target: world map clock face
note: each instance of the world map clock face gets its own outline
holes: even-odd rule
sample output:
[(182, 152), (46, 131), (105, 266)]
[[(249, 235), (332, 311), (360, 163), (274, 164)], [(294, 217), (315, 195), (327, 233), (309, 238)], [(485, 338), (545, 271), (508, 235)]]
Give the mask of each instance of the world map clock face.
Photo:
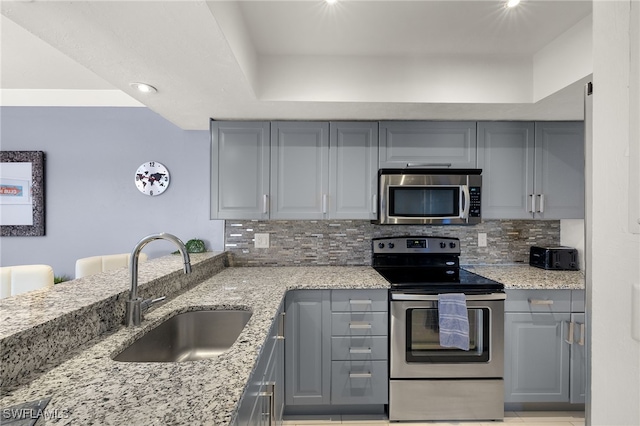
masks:
[(161, 194), (169, 187), (170, 177), (168, 170), (163, 164), (155, 161), (150, 161), (141, 165), (137, 170), (135, 176), (135, 184), (139, 191), (150, 196), (156, 196)]

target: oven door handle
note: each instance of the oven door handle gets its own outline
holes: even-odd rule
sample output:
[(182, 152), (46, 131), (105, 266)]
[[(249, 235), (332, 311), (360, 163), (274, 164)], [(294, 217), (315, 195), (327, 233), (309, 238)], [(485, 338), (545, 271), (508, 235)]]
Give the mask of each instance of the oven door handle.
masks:
[[(438, 296), (436, 293), (435, 295), (396, 293), (391, 293), (391, 300), (408, 301), (438, 301)], [(466, 295), (466, 301), (481, 301), (502, 300), (506, 299), (506, 293), (492, 293), (490, 294), (478, 294)]]

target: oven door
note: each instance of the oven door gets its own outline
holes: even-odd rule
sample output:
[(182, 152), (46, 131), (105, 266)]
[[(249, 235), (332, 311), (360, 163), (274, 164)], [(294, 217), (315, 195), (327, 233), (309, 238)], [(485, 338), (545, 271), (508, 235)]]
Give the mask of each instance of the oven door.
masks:
[(439, 345), (438, 296), (423, 294), (392, 293), (390, 305), (390, 375), (391, 379), (406, 378), (499, 378), (503, 377), (504, 323), (504, 293), (473, 295), (467, 295), (467, 305), (469, 320), (470, 349), (466, 351), (455, 348), (443, 347)]

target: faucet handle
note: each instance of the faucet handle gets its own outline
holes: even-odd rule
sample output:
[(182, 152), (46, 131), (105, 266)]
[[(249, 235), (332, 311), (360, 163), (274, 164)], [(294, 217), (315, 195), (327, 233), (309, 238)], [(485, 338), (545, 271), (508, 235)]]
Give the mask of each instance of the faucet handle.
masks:
[(143, 312), (150, 308), (150, 306), (166, 299), (166, 296), (164, 296), (154, 299), (147, 299), (142, 301), (141, 303), (140, 310)]

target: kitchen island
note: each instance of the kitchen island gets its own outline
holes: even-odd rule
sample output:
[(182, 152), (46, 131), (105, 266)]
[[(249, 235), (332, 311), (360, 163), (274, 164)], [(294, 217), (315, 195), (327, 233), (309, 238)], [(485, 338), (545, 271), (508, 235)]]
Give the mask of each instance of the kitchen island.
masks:
[[(2, 408), (46, 397), (52, 397), (46, 412), (54, 414), (47, 424), (136, 424), (155, 425), (182, 424), (226, 425), (232, 420), (281, 301), (289, 289), (373, 289), (388, 288), (389, 284), (373, 268), (365, 266), (323, 266), (319, 267), (264, 267), (226, 268), (185, 292), (147, 313), (140, 328), (119, 328), (96, 337), (70, 356), (66, 361), (42, 374), (30, 383), (5, 393), (0, 402)], [(136, 363), (116, 362), (111, 359), (135, 340), (166, 319), (179, 313), (202, 309), (239, 309), (252, 311), (251, 318), (235, 343), (229, 350), (216, 358), (182, 363)], [(559, 276), (556, 283), (549, 277), (541, 284), (545, 289), (566, 288), (565, 276)], [(525, 276), (532, 272), (528, 266), (519, 266), (509, 274), (519, 272)], [(467, 267), (472, 271), (496, 280), (481, 267)], [(50, 345), (56, 345), (57, 336), (51, 335), (48, 340)], [(106, 290), (97, 286), (95, 290), (97, 294)], [(180, 271), (179, 262), (171, 267)], [(33, 310), (37, 307), (22, 307)]]

